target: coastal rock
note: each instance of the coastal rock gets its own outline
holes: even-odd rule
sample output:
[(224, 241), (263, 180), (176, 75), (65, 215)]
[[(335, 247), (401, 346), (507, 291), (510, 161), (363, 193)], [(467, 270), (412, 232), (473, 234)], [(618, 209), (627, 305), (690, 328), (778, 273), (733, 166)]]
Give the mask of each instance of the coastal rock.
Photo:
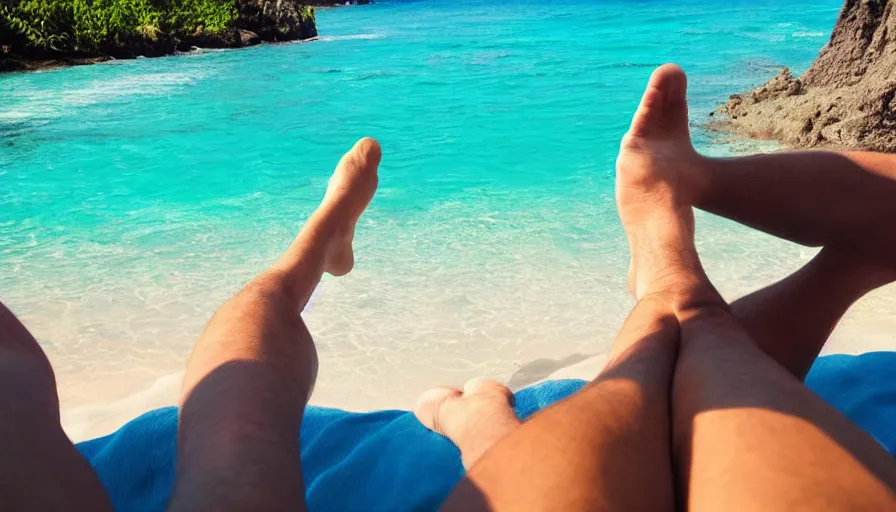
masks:
[(326, 7), (332, 7), (352, 5), (365, 5), (373, 3), (371, 0), (312, 0), (308, 2), (311, 5)]
[(263, 41), (272, 42), (288, 41), (309, 39), (317, 36), (314, 13), (314, 8), (294, 0), (237, 0), (236, 5), (238, 12), (238, 18), (236, 24), (237, 29), (255, 32)]
[(193, 34), (182, 37), (177, 43), (177, 49), (180, 51), (188, 51), (193, 48), (210, 48), (215, 49), (232, 48), (241, 46), (241, 37), (238, 31), (234, 29), (211, 33), (200, 27)]
[(239, 30), (240, 41), (243, 46), (253, 46), (261, 43), (261, 39), (256, 33), (246, 30)]
[(896, 23), (896, 0), (846, 0), (829, 41), (810, 68), (800, 78), (794, 78), (786, 68), (777, 76), (762, 86), (745, 94), (733, 95), (719, 110), (724, 120), (720, 125), (753, 137), (774, 139), (795, 146), (831, 146), (867, 149), (881, 151), (896, 151)]

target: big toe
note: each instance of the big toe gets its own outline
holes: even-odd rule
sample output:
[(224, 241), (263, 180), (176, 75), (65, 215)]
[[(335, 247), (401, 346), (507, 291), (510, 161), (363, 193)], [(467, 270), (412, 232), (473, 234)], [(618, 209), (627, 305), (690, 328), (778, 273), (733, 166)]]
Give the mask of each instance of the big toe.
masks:
[(463, 393), (458, 389), (442, 387), (438, 387), (429, 390), (423, 393), (416, 401), (413, 411), (418, 420), (427, 428), (444, 436), (448, 435), (444, 423), (443, 406), (447, 401), (461, 397)]
[(354, 144), (351, 150), (344, 155), (340, 161), (339, 168), (348, 166), (369, 172), (375, 172), (381, 160), (382, 152), (380, 145), (375, 139), (368, 137), (364, 137)]
[(666, 64), (656, 69), (651, 76), (637, 111), (634, 116), (629, 134), (635, 137), (650, 137), (667, 135), (686, 135), (688, 131), (688, 119), (686, 95), (687, 87), (687, 78), (682, 68), (674, 64)]
[(372, 199), (378, 184), (377, 170), (382, 156), (380, 147), (377, 141), (371, 138), (362, 138), (342, 157), (329, 181), (324, 202), (337, 205), (341, 208), (345, 208), (345, 218), (349, 219), (349, 223), (354, 223)]
[(496, 381), (484, 378), (478, 377), (468, 381), (464, 386), (463, 392), (463, 396), (468, 397), (476, 396), (483, 397), (488, 397), (505, 401), (508, 403), (513, 403), (513, 395), (508, 387)]

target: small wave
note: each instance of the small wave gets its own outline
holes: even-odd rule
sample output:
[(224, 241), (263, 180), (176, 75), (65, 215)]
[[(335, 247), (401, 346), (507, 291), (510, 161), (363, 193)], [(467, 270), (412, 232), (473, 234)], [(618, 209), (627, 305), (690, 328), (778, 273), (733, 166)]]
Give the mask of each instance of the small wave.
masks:
[(324, 42), (340, 41), (349, 40), (362, 40), (379, 39), (385, 37), (384, 34), (378, 33), (372, 33), (368, 34), (339, 35), (333, 36), (320, 36), (317, 41)]
[(34, 112), (20, 111), (7, 111), (5, 112), (0, 112), (0, 122), (11, 121), (17, 121), (30, 118), (36, 114)]
[(610, 63), (596, 66), (596, 69), (609, 69), (632, 68), (653, 68), (658, 67), (662, 65), (662, 63), (647, 63), (625, 62), (613, 62), (615, 63)]
[(104, 80), (94, 80), (74, 86), (54, 95), (42, 94), (40, 90), (26, 90), (17, 95), (18, 104), (12, 106), (10, 110), (0, 111), (0, 121), (5, 123), (33, 119), (46, 119), (75, 114), (78, 108), (114, 101), (120, 98), (131, 96), (154, 95), (168, 94), (180, 88), (194, 85), (206, 75), (192, 71), (182, 73), (155, 73), (127, 76)]
[(361, 81), (374, 79), (387, 78), (397, 76), (397, 74), (393, 72), (387, 71), (375, 71), (373, 72), (367, 72), (359, 74), (358, 76), (353, 79), (356, 81)]
[(477, 65), (483, 65), (492, 63), (494, 60), (506, 58), (510, 56), (509, 52), (501, 50), (503, 51), (483, 51), (474, 53), (470, 60), (470, 64)]
[(97, 80), (81, 88), (72, 89), (64, 92), (59, 99), (58, 104), (69, 106), (84, 106), (111, 101), (121, 97), (140, 95), (155, 95), (168, 93), (178, 87), (194, 85), (202, 76), (196, 73), (154, 73), (123, 77), (104, 81)]
[(819, 31), (803, 31), (799, 32), (793, 32), (792, 37), (800, 38), (823, 37), (825, 36), (825, 32)]

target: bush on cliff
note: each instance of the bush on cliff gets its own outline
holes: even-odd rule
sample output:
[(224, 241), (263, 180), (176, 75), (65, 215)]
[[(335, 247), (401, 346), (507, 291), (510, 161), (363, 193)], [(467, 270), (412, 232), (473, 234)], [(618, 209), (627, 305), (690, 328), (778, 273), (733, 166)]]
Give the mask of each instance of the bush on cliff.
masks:
[[(244, 5), (253, 6), (265, 2), (257, 0), (0, 0), (0, 45), (4, 46), (2, 53), (18, 55), (28, 58), (51, 58), (59, 56), (95, 56), (108, 55), (121, 58), (139, 55), (153, 56), (165, 54), (191, 46), (214, 47), (239, 46), (240, 39), (237, 29), (242, 28), (240, 20)], [(294, 7), (304, 32), (315, 31), (313, 8)], [(296, 39), (311, 37), (296, 31)], [(256, 24), (262, 27), (267, 20), (263, 19)], [(282, 2), (273, 2), (279, 7)], [(279, 11), (276, 6), (271, 11)]]

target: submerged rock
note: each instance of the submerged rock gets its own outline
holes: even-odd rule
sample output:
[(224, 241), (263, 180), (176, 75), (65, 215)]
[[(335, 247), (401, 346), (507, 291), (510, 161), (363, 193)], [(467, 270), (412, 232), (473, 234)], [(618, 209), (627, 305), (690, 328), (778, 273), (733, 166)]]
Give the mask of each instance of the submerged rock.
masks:
[(800, 78), (794, 78), (786, 68), (777, 76), (764, 85), (745, 94), (733, 95), (719, 110), (725, 126), (754, 137), (775, 139), (796, 146), (834, 146), (896, 152), (896, 19), (896, 0), (846, 0), (829, 41), (810, 68)]

